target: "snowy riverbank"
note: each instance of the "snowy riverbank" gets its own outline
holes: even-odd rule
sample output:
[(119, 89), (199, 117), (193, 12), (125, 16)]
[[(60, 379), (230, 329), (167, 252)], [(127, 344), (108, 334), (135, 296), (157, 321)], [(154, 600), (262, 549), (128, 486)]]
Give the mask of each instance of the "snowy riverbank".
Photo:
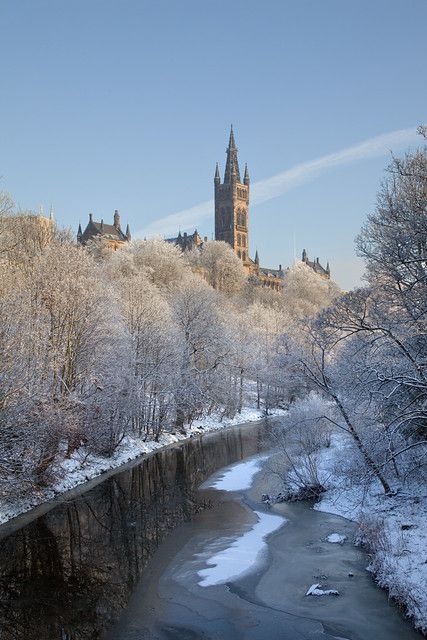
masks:
[(390, 596), (403, 605), (417, 628), (427, 634), (427, 547), (426, 543), (427, 521), (427, 493), (424, 484), (415, 479), (407, 480), (394, 497), (386, 497), (379, 486), (374, 483), (367, 489), (366, 485), (355, 484), (341, 473), (337, 462), (343, 459), (343, 451), (349, 445), (344, 435), (333, 435), (331, 446), (327, 449), (323, 449), (319, 456), (320, 478), (327, 490), (314, 509), (339, 515), (359, 523), (358, 541), (364, 543), (371, 554), (371, 562), (368, 568), (373, 573), (378, 584), (388, 590)]
[[(166, 432), (161, 435), (158, 441), (141, 439), (129, 436), (123, 439), (116, 451), (110, 458), (102, 457), (89, 454), (84, 447), (76, 450), (70, 458), (62, 459), (53, 470), (57, 479), (51, 487), (44, 489), (40, 489), (35, 493), (17, 499), (12, 502), (0, 501), (0, 524), (4, 524), (10, 520), (50, 500), (95, 478), (106, 472), (117, 468), (141, 456), (146, 455), (175, 443), (194, 437), (233, 426), (261, 420), (264, 416), (263, 412), (252, 407), (244, 407), (241, 413), (230, 419), (212, 415), (194, 421), (191, 426), (186, 426), (185, 433), (175, 432)], [(282, 414), (281, 410), (271, 411), (272, 416)]]

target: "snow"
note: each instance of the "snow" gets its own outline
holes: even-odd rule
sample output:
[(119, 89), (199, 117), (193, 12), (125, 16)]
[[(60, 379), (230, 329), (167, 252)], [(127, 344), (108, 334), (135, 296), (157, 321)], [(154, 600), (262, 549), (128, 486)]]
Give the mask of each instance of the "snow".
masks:
[(330, 448), (322, 450), (319, 459), (321, 481), (327, 489), (314, 509), (336, 514), (359, 523), (359, 539), (373, 547), (369, 568), (380, 586), (387, 589), (390, 595), (404, 605), (409, 616), (413, 618), (416, 627), (425, 632), (427, 631), (427, 547), (426, 543), (427, 521), (427, 494), (424, 483), (415, 478), (407, 480), (404, 486), (395, 496), (387, 497), (378, 484), (372, 483), (368, 488), (350, 481), (339, 473), (339, 468), (335, 464), (349, 445), (345, 435), (334, 434)]
[[(199, 585), (205, 587), (221, 584), (240, 578), (255, 570), (263, 560), (267, 546), (264, 539), (269, 535), (281, 527), (287, 521), (283, 517), (255, 511), (258, 521), (251, 529), (235, 540), (224, 549), (213, 554), (206, 561), (208, 567), (197, 572), (200, 578)], [(203, 557), (212, 553), (212, 548), (216, 549), (229, 541), (229, 538), (222, 538), (211, 545), (211, 549), (199, 555)]]
[(305, 595), (308, 596), (327, 596), (331, 595), (338, 596), (339, 594), (340, 593), (336, 590), (332, 589), (323, 590), (321, 587), (323, 586), (319, 583), (317, 583), (310, 586)]
[(342, 544), (347, 540), (347, 536), (337, 533), (333, 533), (329, 535), (328, 535), (326, 539), (327, 542), (332, 543), (338, 544)]
[[(62, 459), (53, 470), (58, 479), (51, 488), (39, 492), (35, 494), (18, 499), (12, 503), (0, 502), (0, 525), (26, 512), (39, 505), (49, 501), (61, 494), (95, 478), (108, 471), (119, 467), (141, 456), (149, 454), (167, 446), (189, 438), (241, 424), (258, 421), (265, 417), (262, 411), (251, 407), (244, 407), (240, 414), (236, 414), (233, 418), (223, 418), (213, 414), (194, 421), (191, 426), (187, 427), (185, 434), (178, 432), (163, 432), (159, 438), (158, 442), (130, 436), (124, 438), (113, 455), (109, 458), (91, 455), (82, 447), (74, 452), (70, 458)], [(277, 409), (270, 415), (280, 415), (284, 411)]]
[(213, 481), (210, 479), (202, 485), (205, 488), (214, 488), (218, 490), (229, 491), (239, 491), (249, 489), (252, 484), (253, 478), (260, 469), (263, 461), (269, 457), (267, 454), (263, 456), (258, 456), (254, 459), (250, 459), (230, 466), (223, 470), (220, 477)]

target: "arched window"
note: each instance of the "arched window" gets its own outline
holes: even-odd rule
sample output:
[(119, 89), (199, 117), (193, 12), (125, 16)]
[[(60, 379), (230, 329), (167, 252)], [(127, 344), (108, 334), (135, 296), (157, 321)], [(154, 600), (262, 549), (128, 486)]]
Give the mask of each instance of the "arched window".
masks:
[(240, 234), (237, 234), (237, 245), (240, 247), (242, 245), (242, 241), (241, 236)]
[(244, 235), (242, 235), (242, 246), (245, 247), (246, 247), (246, 236)]
[(244, 250), (242, 255), (243, 261), (246, 261), (246, 253)]
[(246, 213), (243, 211), (242, 210), (241, 217), (241, 226), (245, 227), (246, 225)]
[(241, 258), (241, 252), (239, 249), (237, 252), (238, 257)]

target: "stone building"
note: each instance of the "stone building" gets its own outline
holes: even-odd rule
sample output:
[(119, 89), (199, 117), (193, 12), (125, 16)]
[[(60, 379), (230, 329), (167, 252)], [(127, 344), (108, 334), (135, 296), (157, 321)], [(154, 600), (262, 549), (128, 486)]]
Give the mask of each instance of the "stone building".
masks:
[(186, 231), (182, 234), (180, 230), (177, 237), (175, 237), (164, 240), (169, 243), (174, 244), (180, 247), (182, 251), (191, 250), (195, 248), (200, 248), (207, 240), (206, 235), (203, 241), (196, 229), (193, 234), (188, 234)]
[(281, 266), (277, 269), (272, 269), (260, 266), (259, 256), (257, 250), (254, 261), (249, 254), (249, 219), (250, 179), (247, 164), (246, 164), (242, 183), (241, 179), (238, 158), (238, 150), (235, 143), (233, 128), (231, 127), (229, 142), (226, 152), (227, 156), (223, 182), (222, 183), (217, 162), (214, 179), (215, 223), (215, 239), (227, 242), (242, 261), (249, 275), (253, 276), (264, 286), (274, 289), (279, 290), (283, 283), (284, 272)]
[(89, 241), (97, 238), (105, 240), (108, 245), (114, 250), (122, 247), (131, 240), (131, 236), (129, 224), (127, 226), (124, 234), (121, 228), (119, 211), (115, 210), (113, 220), (113, 224), (105, 224), (102, 218), (100, 222), (94, 221), (91, 213), (89, 213), (89, 220), (84, 232), (79, 224), (77, 235), (77, 241), (84, 245)]
[(321, 264), (318, 257), (313, 261), (309, 261), (308, 255), (306, 249), (304, 249), (302, 255), (302, 260), (306, 265), (310, 267), (320, 276), (324, 279), (330, 279), (330, 272), (329, 261), (325, 269)]
[[(260, 266), (259, 254), (257, 250), (253, 260), (249, 255), (249, 221), (250, 179), (247, 165), (246, 164), (242, 183), (238, 159), (238, 150), (236, 146), (233, 129), (231, 126), (228, 146), (226, 152), (227, 156), (223, 182), (222, 183), (219, 168), (217, 162), (214, 178), (215, 236), (215, 240), (225, 242), (229, 244), (237, 256), (243, 263), (245, 269), (254, 280), (265, 286), (279, 291), (283, 284), (285, 273), (280, 264), (277, 269)], [(177, 237), (166, 240), (175, 244), (183, 250), (189, 250), (196, 248), (203, 249), (203, 245), (207, 238), (202, 239), (196, 229), (193, 234), (179, 233)], [(304, 249), (303, 261), (322, 277), (330, 278), (329, 264), (324, 268), (320, 265), (318, 257), (314, 262), (310, 262)]]

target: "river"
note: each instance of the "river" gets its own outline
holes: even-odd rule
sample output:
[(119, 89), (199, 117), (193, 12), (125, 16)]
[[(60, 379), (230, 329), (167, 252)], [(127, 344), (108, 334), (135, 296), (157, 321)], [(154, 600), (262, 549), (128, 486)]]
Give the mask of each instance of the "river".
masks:
[[(132, 464), (87, 490), (83, 487), (40, 516), (36, 512), (18, 520), (18, 525), (0, 527), (0, 640), (130, 640), (255, 639), (282, 640), (346, 638), (353, 640), (415, 640), (420, 637), (381, 591), (376, 588), (365, 568), (368, 561), (366, 554), (350, 543), (355, 525), (339, 517), (315, 511), (306, 504), (282, 504), (270, 509), (259, 501), (268, 481), (263, 473), (271, 421), (232, 428), (170, 447)], [(305, 597), (306, 590), (315, 582), (339, 590), (340, 596)], [(324, 542), (331, 532), (343, 533), (349, 540), (342, 545)]]

